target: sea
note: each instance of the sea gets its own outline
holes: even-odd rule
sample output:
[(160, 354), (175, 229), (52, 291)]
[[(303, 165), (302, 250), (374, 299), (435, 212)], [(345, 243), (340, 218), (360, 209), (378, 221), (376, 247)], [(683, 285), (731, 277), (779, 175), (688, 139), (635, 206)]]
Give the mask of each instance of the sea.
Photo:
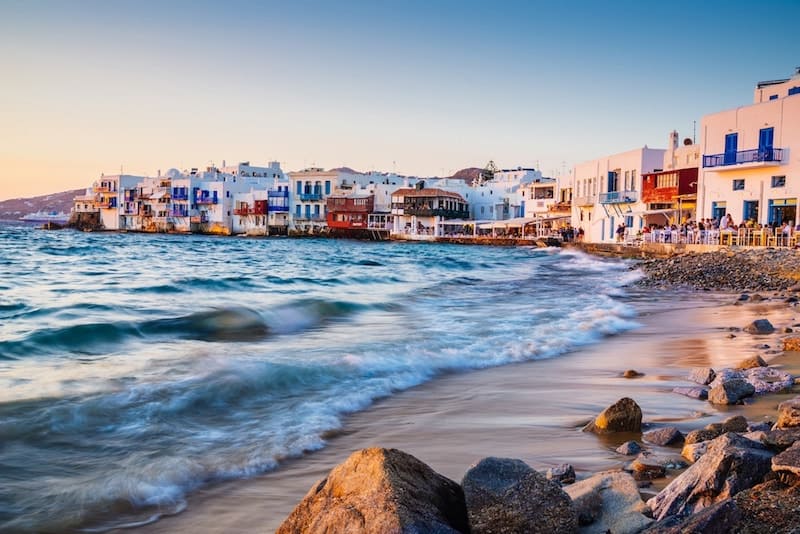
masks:
[(315, 455), (353, 414), (367, 410), (377, 401), (449, 375), (533, 360), (556, 358), (639, 326), (636, 309), (625, 299), (626, 287), (641, 275), (626, 262), (602, 260), (570, 249), (357, 241), (337, 239), (252, 238), (40, 230), (26, 223), (0, 223), (0, 532), (97, 532), (145, 524), (182, 511), (194, 491), (221, 482), (254, 477)]

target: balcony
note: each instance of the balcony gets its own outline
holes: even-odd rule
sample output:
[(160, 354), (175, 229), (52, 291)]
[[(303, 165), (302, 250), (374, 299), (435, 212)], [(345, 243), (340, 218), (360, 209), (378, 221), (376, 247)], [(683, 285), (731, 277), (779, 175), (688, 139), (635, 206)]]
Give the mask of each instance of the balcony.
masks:
[(302, 193), (298, 195), (301, 201), (317, 201), (322, 200), (322, 192), (314, 192), (312, 193)]
[(234, 215), (242, 216), (246, 216), (252, 213), (251, 209), (248, 207), (243, 207), (235, 209), (234, 210)]
[(188, 200), (189, 196), (188, 197), (188, 192), (185, 191), (173, 190), (172, 197), (173, 200), (184, 201)]
[(586, 196), (575, 197), (573, 202), (575, 206), (580, 206), (584, 207), (589, 206), (593, 206), (596, 201), (596, 195), (588, 195)]
[(548, 211), (553, 212), (571, 212), (572, 202), (557, 202), (552, 204), (548, 207)]
[(636, 202), (638, 198), (638, 191), (611, 191), (613, 192), (600, 193), (599, 198), (599, 203), (604, 204), (631, 203)]
[(755, 149), (711, 155), (703, 155), (703, 168), (727, 167), (727, 170), (736, 166), (742, 165), (748, 168), (757, 167), (764, 167), (780, 165), (783, 160), (783, 155), (784, 149), (780, 148), (772, 148), (770, 149)]
[(112, 209), (117, 208), (117, 198), (107, 198), (101, 200), (97, 203), (97, 207), (101, 209)]
[(425, 217), (434, 217), (438, 216), (446, 219), (469, 218), (469, 210), (467, 209), (460, 210), (456, 209), (435, 208), (412, 206), (406, 206), (403, 210), (403, 214), (407, 215)]
[(182, 210), (174, 209), (169, 212), (169, 216), (172, 217), (187, 217), (189, 216), (188, 211)]
[(195, 200), (195, 203), (199, 205), (206, 205), (216, 204), (220, 203), (218, 197), (200, 197)]

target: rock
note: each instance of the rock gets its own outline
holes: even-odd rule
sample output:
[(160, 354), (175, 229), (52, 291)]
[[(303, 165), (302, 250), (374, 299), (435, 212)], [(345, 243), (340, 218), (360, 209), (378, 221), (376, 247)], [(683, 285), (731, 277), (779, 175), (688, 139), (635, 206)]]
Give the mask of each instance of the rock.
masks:
[(625, 455), (631, 455), (638, 454), (641, 450), (641, 446), (635, 441), (627, 441), (618, 447), (615, 452)]
[(800, 510), (800, 489), (796, 486), (787, 486), (776, 480), (771, 480), (739, 493), (732, 499), (741, 513), (741, 517), (735, 526), (731, 528), (728, 532), (749, 533), (796, 533), (798, 529), (798, 510)]
[(625, 432), (641, 432), (641, 426), (642, 414), (641, 409), (635, 401), (627, 397), (621, 399), (611, 406), (607, 408), (597, 416), (595, 420), (586, 425), (583, 430), (598, 433)]
[(704, 385), (708, 385), (715, 379), (716, 375), (715, 371), (711, 368), (700, 368), (692, 368), (687, 379), (693, 382)]
[(743, 328), (744, 331), (753, 334), (760, 335), (769, 334), (773, 333), (775, 329), (768, 319), (758, 319)]
[(800, 396), (780, 403), (778, 407), (778, 418), (774, 428), (787, 428), (800, 426)]
[(748, 432), (741, 433), (741, 436), (752, 441), (760, 443), (764, 443), (767, 437), (767, 432), (763, 431), (752, 431)]
[(761, 295), (757, 293), (751, 296), (750, 299), (751, 302), (759, 302), (764, 300), (764, 297)]
[(800, 476), (800, 442), (795, 442), (793, 445), (781, 453), (772, 458), (772, 470), (776, 472), (786, 471), (791, 473), (796, 476)]
[(650, 480), (666, 476), (666, 469), (683, 469), (687, 464), (680, 456), (667, 454), (667, 455), (644, 451), (629, 465), (635, 480)]
[(708, 397), (708, 388), (702, 387), (673, 387), (673, 392), (693, 398), (701, 400), (706, 400)]
[(681, 454), (684, 458), (693, 463), (695, 462), (703, 455), (707, 452), (708, 441), (701, 441), (703, 442), (686, 443), (683, 448)]
[(767, 363), (759, 356), (758, 355), (747, 358), (739, 363), (736, 368), (739, 369), (750, 369), (756, 367), (766, 367)]
[(725, 405), (738, 403), (742, 399), (753, 395), (756, 392), (754, 386), (743, 379), (732, 379), (712, 387), (709, 393), (709, 402), (716, 404), (721, 404)]
[(678, 445), (683, 441), (684, 437), (678, 428), (670, 426), (650, 431), (643, 434), (642, 439), (650, 443), (660, 446)]
[(793, 333), (794, 330), (790, 327), (785, 327), (784, 329), (784, 333)]
[(790, 374), (773, 367), (756, 367), (744, 371), (743, 378), (755, 388), (755, 394), (760, 395), (770, 393), (775, 393), (787, 391), (791, 389), (794, 383), (794, 377)]
[(692, 514), (734, 495), (759, 483), (764, 475), (770, 470), (772, 453), (766, 450), (761, 444), (750, 441), (734, 433), (727, 433), (715, 439), (708, 444), (707, 452), (659, 493), (648, 501), (655, 518), (660, 520), (672, 515), (683, 515)]
[(794, 336), (792, 337), (788, 337), (783, 339), (783, 350), (793, 352), (800, 351), (800, 336)]
[(795, 442), (800, 441), (800, 427), (791, 427), (793, 428), (776, 429), (766, 432), (766, 435), (762, 441), (766, 446), (773, 450), (780, 451), (784, 450), (792, 446)]
[(356, 534), (382, 532), (418, 532), (421, 527), (428, 532), (455, 533), (468, 533), (469, 527), (463, 492), (458, 484), (440, 475), (414, 457), (396, 449), (371, 448), (356, 451), (344, 462), (333, 469), (326, 478), (314, 485), (278, 529), (276, 534), (287, 534), (299, 532), (346, 532)]
[(622, 375), (625, 378), (638, 378), (644, 376), (644, 374), (632, 369), (631, 369), (624, 371)]
[[(648, 526), (653, 520), (644, 515), (646, 507), (640, 496), (637, 485), (630, 474), (620, 471), (609, 471), (597, 474), (587, 479), (576, 482), (565, 489), (578, 510), (579, 517), (583, 519), (582, 524), (587, 526), (581, 529), (581, 534), (604, 534), (609, 531), (618, 534), (633, 534)], [(598, 510), (598, 499), (601, 504)]]
[(750, 295), (746, 293), (744, 293), (739, 296), (738, 301), (744, 302), (750, 299)]
[(734, 531), (742, 516), (740, 509), (732, 499), (726, 499), (684, 519), (674, 516), (654, 524), (641, 534), (700, 534), (728, 534)]
[(546, 474), (546, 478), (549, 480), (554, 480), (562, 484), (570, 484), (576, 481), (576, 475), (573, 466), (569, 464), (560, 464), (560, 465), (547, 469)]
[(722, 422), (722, 432), (746, 432), (748, 429), (748, 424), (746, 418), (740, 415), (738, 416), (733, 416), (726, 419)]
[(721, 430), (717, 430), (706, 428), (700, 429), (689, 432), (685, 437), (684, 440), (686, 444), (691, 444), (698, 443), (711, 440), (717, 437), (721, 434)]
[(758, 423), (749, 423), (746, 431), (753, 432), (761, 431), (768, 432), (771, 430), (772, 424), (765, 422)]
[(519, 460), (489, 457), (482, 460), (466, 473), (462, 482), (472, 534), (493, 533), (572, 533), (577, 530), (578, 517), (569, 497), (556, 482), (547, 479)]

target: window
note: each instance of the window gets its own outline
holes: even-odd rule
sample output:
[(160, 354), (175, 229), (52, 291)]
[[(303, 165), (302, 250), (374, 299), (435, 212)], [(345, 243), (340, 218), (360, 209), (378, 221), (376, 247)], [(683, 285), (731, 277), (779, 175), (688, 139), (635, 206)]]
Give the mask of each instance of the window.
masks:
[(631, 170), (631, 191), (636, 191), (636, 172), (638, 172), (634, 169), (635, 170)]
[(778, 187), (784, 187), (786, 178), (785, 176), (772, 176), (771, 181), (771, 185), (773, 188)]
[(733, 181), (733, 185), (732, 189), (735, 191), (744, 190), (745, 184), (745, 180), (743, 179), (736, 179), (734, 180)]
[(771, 94), (769, 98), (770, 102), (772, 100), (776, 100), (778, 99), (778, 95), (776, 94), (772, 95)]
[(633, 226), (633, 216), (626, 216), (625, 221), (625, 226), (629, 228), (632, 228)]
[(297, 181), (296, 184), (296, 192), (298, 195), (302, 194), (303, 188), (302, 182), (301, 181)]
[(328, 179), (326, 182), (325, 180), (325, 195), (330, 195), (331, 189), (331, 183)]
[(790, 96), (796, 94), (800, 94), (800, 87), (793, 87), (788, 90), (788, 95)]

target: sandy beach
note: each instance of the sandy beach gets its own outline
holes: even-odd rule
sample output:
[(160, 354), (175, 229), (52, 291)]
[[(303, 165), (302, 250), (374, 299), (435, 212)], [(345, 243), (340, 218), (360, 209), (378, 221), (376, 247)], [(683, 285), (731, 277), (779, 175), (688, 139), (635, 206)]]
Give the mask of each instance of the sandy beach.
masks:
[[(772, 413), (779, 402), (792, 395), (775, 395), (759, 398), (748, 406), (720, 407), (673, 393), (672, 387), (690, 384), (684, 379), (689, 368), (697, 366), (726, 367), (757, 354), (791, 372), (800, 373), (800, 361), (795, 353), (778, 354), (783, 329), (796, 323), (796, 312), (779, 299), (733, 305), (738, 295), (707, 292), (660, 292), (632, 288), (625, 299), (637, 308), (640, 328), (555, 358), (439, 377), (428, 383), (377, 402), (365, 411), (349, 416), (342, 431), (330, 437), (326, 448), (286, 462), (275, 471), (247, 480), (210, 485), (191, 494), (184, 512), (132, 530), (145, 533), (190, 532), (196, 534), (242, 532), (273, 532), (315, 482), (354, 451), (368, 446), (395, 447), (414, 455), (444, 475), (459, 481), (470, 466), (485, 456), (518, 457), (539, 471), (561, 463), (571, 463), (580, 479), (600, 470), (623, 467), (630, 459), (613, 452), (616, 446), (634, 436), (618, 435), (606, 439), (580, 430), (584, 423), (621, 397), (632, 397), (643, 408), (644, 422), (652, 427), (669, 422), (685, 432), (738, 413), (755, 422)], [(775, 325), (777, 333), (761, 337), (729, 330), (766, 316)], [(622, 379), (621, 371), (632, 368), (645, 374), (639, 379)], [(662, 479), (650, 491), (667, 483)]]

